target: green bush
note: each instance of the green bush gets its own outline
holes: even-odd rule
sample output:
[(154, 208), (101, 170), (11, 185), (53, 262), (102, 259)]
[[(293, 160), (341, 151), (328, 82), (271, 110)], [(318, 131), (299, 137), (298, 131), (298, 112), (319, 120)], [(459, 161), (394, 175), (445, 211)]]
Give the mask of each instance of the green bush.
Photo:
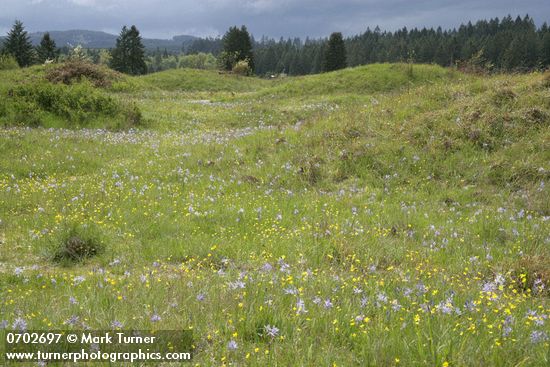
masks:
[(101, 90), (93, 86), (90, 81), (86, 80), (80, 83), (67, 85), (61, 84), (54, 84), (47, 82), (38, 82), (19, 85), (0, 94), (0, 121), (4, 120), (4, 125), (27, 126), (33, 127), (43, 126), (48, 117), (57, 120), (61, 119), (68, 123), (69, 127), (84, 126), (90, 126), (97, 120), (108, 121), (108, 127), (119, 129), (132, 127), (140, 124), (142, 117), (138, 107), (134, 105), (125, 106)]
[(221, 71), (222, 70), (230, 71), (236, 64), (238, 60), (238, 54), (234, 52), (230, 52), (222, 51), (218, 56), (217, 61), (218, 67)]
[(43, 115), (35, 103), (24, 100), (9, 100), (6, 98), (0, 98), (0, 122), (5, 121), (4, 125), (16, 126), (25, 127), (23, 126), (32, 127), (37, 127), (43, 125)]
[(11, 55), (4, 54), (6, 55), (0, 55), (0, 70), (8, 70), (19, 69), (19, 66), (16, 59)]
[(31, 102), (22, 100), (23, 101), (15, 101), (12, 106), (13, 106), (13, 121), (16, 126), (20, 126), (37, 127), (43, 125), (43, 116), (35, 104)]
[(195, 69), (212, 70), (216, 69), (217, 65), (217, 61), (215, 57), (211, 54), (201, 53), (196, 54), (186, 55), (181, 57), (179, 61), (179, 68), (188, 68)]
[(89, 83), (82, 83), (69, 86), (64, 86), (47, 83), (38, 83), (18, 86), (12, 90), (12, 98), (30, 102), (36, 104), (38, 108), (74, 122), (83, 122), (89, 119), (103, 114), (108, 115), (117, 113), (117, 106), (115, 101), (110, 97), (93, 88)]

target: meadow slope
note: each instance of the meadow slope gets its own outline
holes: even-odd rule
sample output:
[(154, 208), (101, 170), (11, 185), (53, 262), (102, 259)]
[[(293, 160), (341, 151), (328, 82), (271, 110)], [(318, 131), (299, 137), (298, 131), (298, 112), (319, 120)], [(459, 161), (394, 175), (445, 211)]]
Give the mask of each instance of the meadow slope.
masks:
[[(430, 65), (378, 64), (307, 77), (266, 80), (221, 74), (208, 71), (175, 70), (133, 78), (118, 75), (108, 86), (95, 86), (90, 80), (70, 85), (48, 83), (44, 66), (0, 74), (0, 323), (3, 328), (56, 329), (194, 329), (196, 365), (355, 366), (541, 366), (550, 364), (550, 189), (550, 74), (472, 76)], [(90, 249), (80, 262), (70, 258), (75, 242)]]

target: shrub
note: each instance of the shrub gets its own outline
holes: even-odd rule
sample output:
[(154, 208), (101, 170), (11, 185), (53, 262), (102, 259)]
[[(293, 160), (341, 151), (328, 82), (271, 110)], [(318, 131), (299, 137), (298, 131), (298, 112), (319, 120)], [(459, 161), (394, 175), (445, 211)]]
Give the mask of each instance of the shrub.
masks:
[(121, 80), (121, 76), (120, 74), (105, 67), (93, 64), (89, 62), (77, 59), (72, 59), (50, 69), (46, 73), (46, 79), (53, 83), (62, 83), (67, 85), (87, 79), (97, 87), (110, 87), (113, 81)]
[(239, 55), (235, 52), (230, 52), (222, 51), (218, 56), (217, 61), (219, 69), (228, 71), (232, 69), (236, 64), (238, 60)]
[(8, 54), (3, 54), (5, 55), (0, 55), (0, 70), (9, 70), (18, 69), (19, 67), (17, 61), (13, 56)]
[(251, 75), (252, 71), (249, 65), (249, 62), (245, 60), (240, 60), (242, 61), (239, 61), (233, 66), (232, 71), (234, 74), (246, 76)]
[(69, 52), (68, 59), (74, 61), (87, 62), (91, 61), (87, 53), (82, 46), (83, 45), (77, 45), (76, 47), (72, 48)]
[(59, 232), (51, 239), (50, 252), (50, 257), (54, 262), (63, 263), (71, 263), (80, 262), (86, 259), (99, 255), (104, 251), (105, 247), (103, 236), (97, 227), (93, 224), (85, 223), (87, 224), (70, 224), (63, 226)]
[(477, 75), (484, 75), (488, 73), (492, 70), (493, 66), (484, 56), (483, 50), (481, 50), (476, 53), (472, 55), (470, 59), (463, 61), (459, 61), (457, 64), (459, 70), (466, 73)]
[(102, 93), (91, 86), (87, 83), (76, 84), (68, 87), (45, 83), (37, 83), (35, 84), (27, 84), (16, 87), (12, 90), (12, 94), (15, 99), (24, 100), (35, 104), (40, 109), (75, 122), (83, 122), (91, 118), (101, 115), (107, 115), (116, 114), (118, 107), (113, 98)]
[(26, 101), (17, 101), (12, 105), (13, 113), (13, 122), (16, 126), (20, 126), (37, 127), (43, 125), (42, 116), (37, 107), (34, 103)]
[(54, 84), (44, 82), (23, 84), (0, 94), (0, 117), (10, 125), (33, 127), (43, 125), (43, 121), (49, 116), (63, 119), (73, 126), (88, 126), (98, 119), (103, 123), (108, 120), (108, 128), (122, 129), (137, 126), (141, 121), (142, 117), (139, 108), (135, 105), (126, 106), (101, 90), (96, 88), (87, 81), (72, 85)]
[(20, 126), (37, 127), (42, 125), (42, 119), (43, 117), (35, 103), (23, 100), (9, 100), (0, 95), (0, 117), (10, 122), (9, 125), (16, 126)]

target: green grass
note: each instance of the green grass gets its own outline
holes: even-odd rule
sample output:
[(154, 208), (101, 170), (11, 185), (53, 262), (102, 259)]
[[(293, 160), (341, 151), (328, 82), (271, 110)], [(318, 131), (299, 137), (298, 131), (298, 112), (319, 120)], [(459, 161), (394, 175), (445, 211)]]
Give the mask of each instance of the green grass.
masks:
[(159, 89), (167, 91), (210, 92), (248, 92), (257, 90), (268, 85), (268, 81), (259, 79), (233, 75), (211, 70), (185, 69), (176, 69), (147, 75), (138, 78), (139, 82), (143, 84), (143, 88)]
[[(550, 221), (550, 91), (545, 74), (472, 76), (432, 66), (382, 64), (319, 75), (273, 81), (233, 76), (207, 71), (175, 70), (121, 81), (96, 92), (113, 99), (119, 106), (137, 105), (145, 123), (135, 131), (81, 129), (60, 117), (53, 118), (62, 129), (10, 127), (0, 133), (0, 321), (24, 320), (30, 329), (110, 329), (116, 320), (126, 329), (194, 329), (196, 351), (194, 365), (287, 365), (540, 366), (549, 364), (549, 337)], [(61, 264), (51, 258), (52, 243), (62, 248), (68, 228), (93, 228), (101, 239), (102, 251), (83, 261)], [(22, 82), (42, 84), (40, 68), (0, 74), (0, 87), (9, 90)], [(266, 324), (281, 330), (275, 339), (264, 334)], [(110, 121), (91, 120), (92, 127), (111, 127)], [(239, 345), (235, 351), (227, 347), (231, 339)]]

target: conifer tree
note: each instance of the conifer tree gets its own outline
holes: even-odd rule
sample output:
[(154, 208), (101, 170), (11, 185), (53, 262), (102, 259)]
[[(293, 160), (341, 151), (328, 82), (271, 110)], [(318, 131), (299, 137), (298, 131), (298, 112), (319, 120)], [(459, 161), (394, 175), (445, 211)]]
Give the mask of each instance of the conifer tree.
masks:
[(47, 60), (55, 60), (58, 55), (58, 50), (56, 46), (55, 41), (51, 39), (50, 35), (47, 31), (43, 36), (39, 46), (37, 48), (37, 58), (40, 63), (44, 63)]
[(123, 27), (119, 37), (117, 39), (115, 48), (111, 52), (111, 57), (110, 67), (121, 72), (133, 75), (139, 75), (147, 73), (147, 67), (145, 61), (145, 53), (140, 34), (136, 27), (132, 25), (129, 30), (126, 26)]
[(548, 32), (544, 34), (542, 39), (540, 61), (542, 66), (546, 67), (550, 66), (550, 32)]
[(116, 45), (114, 49), (111, 50), (111, 59), (109, 65), (111, 68), (120, 72), (127, 73), (128, 69), (127, 64), (129, 43), (128, 38), (128, 30), (126, 26), (123, 26), (120, 34), (116, 41)]
[(323, 71), (327, 72), (342, 69), (347, 66), (346, 55), (346, 50), (343, 38), (341, 32), (332, 33), (329, 39), (325, 53), (323, 63)]
[(130, 44), (130, 74), (134, 75), (138, 75), (145, 74), (147, 71), (145, 60), (145, 49), (142, 42), (142, 39), (138, 30), (133, 24), (130, 30), (129, 34)]
[(504, 65), (508, 70), (517, 69), (523, 70), (532, 68), (536, 66), (538, 59), (538, 43), (535, 34), (525, 33), (515, 37), (506, 51), (504, 55)]
[(4, 48), (3, 53), (12, 55), (17, 61), (20, 67), (25, 67), (31, 65), (34, 60), (34, 51), (28, 35), (24, 28), (23, 23), (17, 20), (16, 20), (12, 28), (8, 33), (7, 37), (4, 42)]
[(254, 58), (252, 50), (252, 41), (249, 33), (246, 27), (243, 25), (240, 29), (235, 26), (230, 28), (226, 33), (222, 39), (223, 47), (223, 51), (220, 57), (221, 66), (226, 70), (231, 70), (236, 63), (240, 61), (247, 61), (250, 69), (254, 71)]

